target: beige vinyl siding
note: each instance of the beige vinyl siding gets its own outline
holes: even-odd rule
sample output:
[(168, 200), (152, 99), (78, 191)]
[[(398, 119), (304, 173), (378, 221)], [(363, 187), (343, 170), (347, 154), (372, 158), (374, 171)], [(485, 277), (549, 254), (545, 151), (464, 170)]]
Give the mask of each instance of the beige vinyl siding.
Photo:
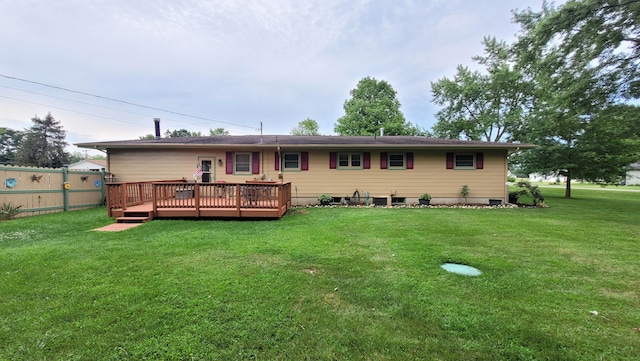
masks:
[[(166, 150), (162, 151), (154, 150), (110, 150), (109, 157), (110, 172), (116, 177), (118, 182), (150, 181), (155, 180), (170, 180), (186, 178), (188, 180), (193, 180), (193, 174), (195, 171), (199, 156), (217, 160), (218, 159), (224, 159), (224, 153), (202, 150)], [(219, 175), (220, 172), (224, 173), (224, 166), (220, 167), (212, 162), (212, 166)]]
[[(337, 197), (349, 196), (357, 189), (362, 197), (366, 191), (372, 196), (386, 197), (394, 194), (398, 197), (416, 198), (423, 193), (428, 193), (437, 198), (459, 198), (462, 185), (468, 184), (470, 192), (469, 198), (504, 198), (506, 194), (506, 151), (484, 151), (484, 170), (473, 169), (467, 170), (446, 169), (446, 150), (403, 150), (402, 152), (412, 151), (414, 155), (414, 169), (393, 170), (389, 169), (380, 169), (380, 151), (371, 151), (371, 169), (353, 170), (329, 169), (329, 156), (330, 150), (309, 152), (309, 171), (283, 172), (284, 179), (291, 182), (299, 197), (316, 197), (320, 194), (327, 193)], [(464, 151), (473, 153), (477, 151)]]
[[(463, 150), (463, 154), (480, 152), (484, 153), (484, 169), (446, 169), (446, 153), (455, 150), (415, 150), (409, 149), (386, 151), (394, 153), (403, 152), (414, 152), (414, 169), (380, 169), (380, 151), (376, 150), (370, 151), (370, 169), (329, 169), (329, 153), (343, 151), (338, 149), (315, 150), (287, 148), (280, 152), (309, 152), (309, 170), (282, 171), (283, 180), (292, 183), (292, 196), (300, 198), (300, 203), (307, 203), (316, 199), (319, 194), (328, 193), (335, 197), (351, 196), (357, 188), (363, 198), (366, 191), (373, 197), (403, 197), (414, 199), (423, 193), (429, 193), (436, 199), (451, 201), (461, 200), (460, 191), (464, 184), (469, 185), (469, 201), (491, 198), (505, 199), (507, 193), (506, 178), (507, 167), (506, 150)], [(260, 175), (225, 175), (226, 163), (226, 151), (201, 149), (183, 150), (109, 150), (110, 169), (120, 182), (176, 179), (193, 180), (193, 175), (198, 159), (212, 159), (213, 180), (232, 182), (244, 182), (264, 175), (265, 179), (278, 180), (278, 173), (275, 169), (275, 148), (263, 149), (248, 148), (233, 150), (239, 152), (261, 152)], [(364, 149), (354, 149), (347, 152), (364, 152)], [(222, 160), (222, 165), (218, 164), (218, 160)]]
[[(208, 159), (212, 161), (212, 180), (235, 182), (243, 182), (247, 180), (251, 180), (264, 174), (266, 178), (278, 179), (278, 172), (274, 170), (274, 151), (266, 150), (261, 154), (261, 161), (260, 174), (256, 175), (250, 174), (226, 174), (226, 152), (218, 150), (166, 150), (162, 151), (152, 150), (110, 150), (109, 155), (110, 169), (119, 182), (149, 181), (156, 180), (175, 180), (185, 178), (190, 181), (194, 180), (193, 175), (199, 160)], [(250, 149), (239, 149), (234, 152), (257, 152), (262, 150)], [(221, 166), (217, 160), (222, 160)]]

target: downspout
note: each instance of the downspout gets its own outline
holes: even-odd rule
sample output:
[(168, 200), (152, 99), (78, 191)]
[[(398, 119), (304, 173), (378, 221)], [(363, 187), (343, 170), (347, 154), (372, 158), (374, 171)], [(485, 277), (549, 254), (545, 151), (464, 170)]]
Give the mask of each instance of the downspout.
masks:
[(278, 177), (281, 183), (285, 182), (283, 181), (282, 164), (282, 158), (281, 147), (279, 146), (277, 147), (278, 153), (278, 160), (279, 164), (278, 171)]

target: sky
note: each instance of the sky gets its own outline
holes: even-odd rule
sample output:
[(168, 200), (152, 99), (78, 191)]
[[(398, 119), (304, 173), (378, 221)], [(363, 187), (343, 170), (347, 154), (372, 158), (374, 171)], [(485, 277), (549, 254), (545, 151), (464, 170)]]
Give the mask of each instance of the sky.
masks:
[(321, 134), (332, 135), (338, 118), (344, 115), (343, 104), (359, 81), (366, 76), (386, 81), (396, 90), (406, 120), (425, 129), (432, 128), (439, 107), (432, 103), (431, 83), (443, 78), (453, 78), (458, 65), (477, 67), (471, 57), (482, 54), (482, 38), (489, 35), (511, 43), (519, 29), (512, 21), (512, 9), (541, 9), (542, 0), (184, 0), (0, 0), (0, 126), (20, 130), (30, 128), (32, 116), (44, 117), (49, 112), (65, 127), (68, 143), (135, 139), (154, 132), (153, 118), (160, 118), (162, 130), (188, 129), (208, 134), (209, 129), (224, 128), (234, 135), (262, 134), (288, 134), (302, 119), (311, 118), (318, 122)]

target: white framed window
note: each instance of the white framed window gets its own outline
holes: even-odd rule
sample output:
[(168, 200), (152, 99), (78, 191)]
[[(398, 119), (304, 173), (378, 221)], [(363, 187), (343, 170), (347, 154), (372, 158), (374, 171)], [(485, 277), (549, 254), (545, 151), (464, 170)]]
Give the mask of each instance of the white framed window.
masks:
[(406, 154), (404, 153), (389, 153), (388, 158), (388, 168), (391, 169), (405, 169), (406, 167)]
[(251, 174), (251, 153), (234, 153), (234, 174)]
[(338, 169), (363, 169), (363, 157), (362, 153), (338, 153), (337, 157), (337, 161)]
[(474, 154), (455, 154), (455, 158), (454, 167), (456, 169), (475, 169), (476, 167), (475, 156)]
[(300, 153), (283, 153), (283, 170), (288, 171), (290, 171), (301, 170), (300, 163)]

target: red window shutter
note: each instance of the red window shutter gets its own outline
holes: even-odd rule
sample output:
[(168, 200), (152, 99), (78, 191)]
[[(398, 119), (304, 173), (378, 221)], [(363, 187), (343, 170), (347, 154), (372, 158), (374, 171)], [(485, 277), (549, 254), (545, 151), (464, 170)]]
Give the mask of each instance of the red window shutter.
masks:
[(407, 152), (406, 155), (407, 169), (413, 169), (414, 167), (414, 153), (412, 152)]
[(370, 169), (370, 152), (364, 152), (363, 155), (363, 169)]
[(483, 169), (484, 167), (484, 157), (482, 152), (478, 152), (477, 154), (476, 152), (476, 169)]
[(387, 169), (388, 152), (381, 152), (380, 155), (380, 169)]
[(454, 169), (454, 153), (452, 152), (447, 152), (446, 155), (446, 169)]
[(226, 174), (233, 174), (233, 152), (226, 152)]
[(330, 160), (329, 158), (330, 163), (329, 165), (330, 169), (336, 169), (337, 165), (337, 153), (335, 152), (330, 152), (329, 155)]
[(274, 164), (274, 169), (277, 171), (281, 170), (280, 169), (280, 159), (279, 152), (275, 152), (274, 159), (275, 159)]
[(304, 171), (308, 171), (309, 167), (309, 157), (308, 152), (301, 152), (301, 170)]
[(260, 174), (260, 153), (258, 152), (252, 152), (252, 174)]

